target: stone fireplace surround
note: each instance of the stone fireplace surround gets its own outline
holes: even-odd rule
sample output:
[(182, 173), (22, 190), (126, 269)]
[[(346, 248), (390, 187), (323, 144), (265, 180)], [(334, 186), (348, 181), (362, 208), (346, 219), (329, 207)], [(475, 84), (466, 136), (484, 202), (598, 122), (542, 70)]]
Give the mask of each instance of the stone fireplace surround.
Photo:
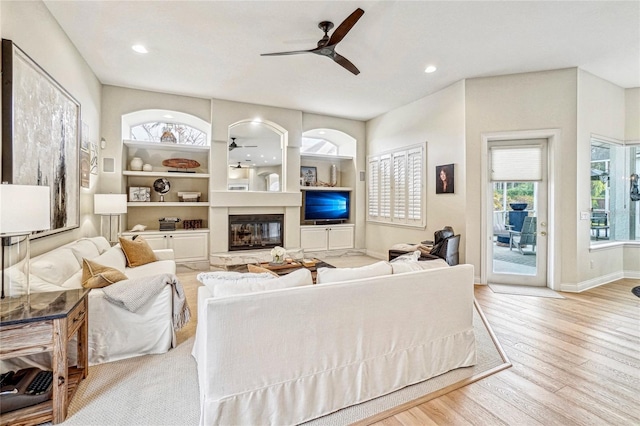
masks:
[(276, 193), (241, 191), (211, 191), (210, 202), (210, 265), (233, 265), (243, 263), (253, 263), (257, 261), (270, 261), (270, 249), (229, 251), (229, 215), (279, 214), (284, 216), (283, 235), (284, 239), (283, 246), (288, 250), (297, 250), (300, 246), (300, 218), (301, 192), (284, 192)]

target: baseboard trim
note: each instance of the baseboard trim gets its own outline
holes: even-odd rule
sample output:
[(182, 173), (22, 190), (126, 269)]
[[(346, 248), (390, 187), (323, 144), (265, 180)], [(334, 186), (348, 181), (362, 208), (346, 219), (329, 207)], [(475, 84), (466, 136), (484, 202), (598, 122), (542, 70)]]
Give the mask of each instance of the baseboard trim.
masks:
[(620, 279), (627, 278), (626, 273), (621, 271), (605, 275), (588, 280), (573, 284), (567, 283), (562, 283), (560, 287), (560, 291), (579, 293)]

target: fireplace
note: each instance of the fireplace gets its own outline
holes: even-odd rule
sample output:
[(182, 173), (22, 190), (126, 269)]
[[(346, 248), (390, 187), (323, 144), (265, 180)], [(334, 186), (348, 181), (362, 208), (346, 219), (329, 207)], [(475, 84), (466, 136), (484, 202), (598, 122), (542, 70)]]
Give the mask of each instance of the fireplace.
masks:
[(229, 251), (261, 249), (262, 248), (271, 248), (277, 246), (283, 246), (283, 234), (284, 214), (256, 214), (254, 215), (229, 215)]

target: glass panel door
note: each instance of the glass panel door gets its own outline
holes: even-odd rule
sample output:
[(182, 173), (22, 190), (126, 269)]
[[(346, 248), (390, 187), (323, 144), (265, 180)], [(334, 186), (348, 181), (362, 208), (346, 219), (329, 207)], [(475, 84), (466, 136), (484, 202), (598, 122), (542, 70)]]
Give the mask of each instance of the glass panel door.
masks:
[[(547, 198), (546, 165), (542, 164), (543, 176), (540, 181), (520, 181), (514, 180), (489, 182), (488, 188), (492, 191), (487, 196), (491, 197), (488, 204), (492, 210), (488, 217), (490, 222), (488, 228), (493, 233), (489, 237), (487, 275), (487, 283), (515, 284), (541, 286), (547, 285)], [(542, 157), (546, 159), (546, 142)]]

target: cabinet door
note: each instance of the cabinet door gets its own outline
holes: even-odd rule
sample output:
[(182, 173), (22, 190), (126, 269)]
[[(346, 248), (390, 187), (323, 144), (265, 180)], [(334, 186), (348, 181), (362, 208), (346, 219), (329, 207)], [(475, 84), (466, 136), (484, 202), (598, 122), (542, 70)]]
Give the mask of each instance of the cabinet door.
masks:
[(206, 260), (208, 257), (208, 234), (204, 233), (194, 233), (192, 234), (176, 234), (168, 236), (169, 242), (169, 247), (173, 249), (176, 262), (185, 261), (195, 261)]
[(353, 227), (330, 227), (328, 233), (328, 249), (344, 249), (353, 248), (354, 231)]
[(301, 228), (301, 247), (306, 250), (327, 250), (327, 228), (322, 227), (320, 228)]
[(149, 245), (153, 250), (165, 249), (168, 248), (167, 241), (167, 235), (158, 234), (156, 235), (141, 235), (144, 239)]

